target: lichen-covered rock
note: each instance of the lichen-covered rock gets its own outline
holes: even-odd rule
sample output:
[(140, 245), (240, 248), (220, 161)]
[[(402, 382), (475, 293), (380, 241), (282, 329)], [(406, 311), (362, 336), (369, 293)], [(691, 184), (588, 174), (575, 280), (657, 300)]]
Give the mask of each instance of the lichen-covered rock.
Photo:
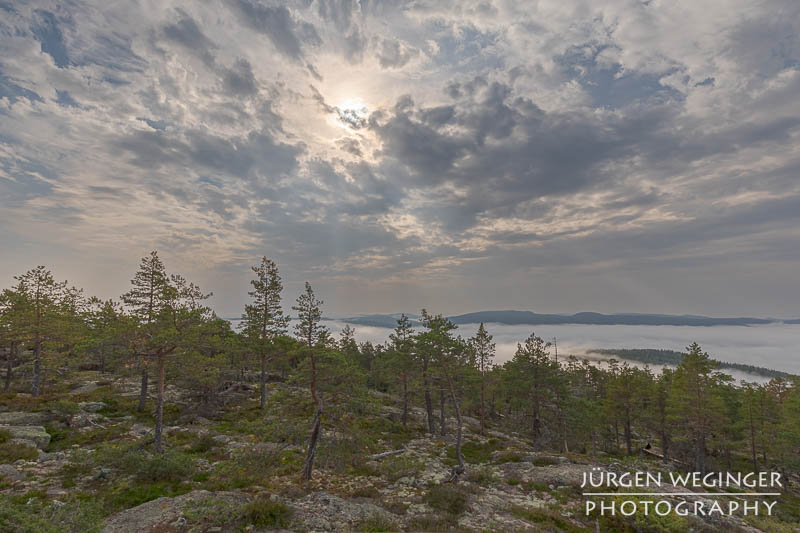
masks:
[(95, 426), (107, 420), (105, 416), (92, 412), (81, 412), (69, 418), (69, 426), (75, 428), (81, 428), (89, 426)]
[(82, 402), (78, 404), (81, 409), (86, 412), (95, 413), (107, 407), (107, 404), (103, 402)]
[(29, 426), (17, 425), (15, 426), (0, 426), (1, 429), (9, 432), (12, 438), (23, 439), (34, 442), (37, 447), (44, 448), (50, 443), (50, 435), (48, 434), (43, 426)]
[(137, 424), (132, 425), (128, 433), (132, 436), (137, 437), (141, 437), (149, 433), (153, 432), (153, 428), (142, 424)]
[(319, 491), (308, 495), (292, 504), (296, 510), (295, 520), (294, 524), (298, 530), (311, 531), (340, 531), (352, 529), (365, 520), (377, 518), (390, 522), (394, 520), (393, 514), (374, 504), (350, 501), (328, 493)]
[(0, 425), (28, 426), (33, 425), (41, 425), (53, 418), (50, 414), (42, 412), (33, 412), (15, 411), (13, 412), (8, 412), (0, 413)]
[(20, 438), (11, 438), (8, 442), (12, 444), (19, 444), (27, 446), (33, 448), (37, 448), (37, 444), (33, 441), (28, 439)]
[(66, 454), (63, 452), (56, 452), (50, 453), (42, 451), (44, 450), (39, 450), (38, 454), (38, 458), (39, 462), (43, 462), (58, 461), (66, 459)]
[(23, 479), (25, 477), (17, 469), (12, 466), (7, 464), (2, 464), (4, 465), (0, 465), (0, 477), (5, 481), (18, 481)]
[(184, 516), (185, 510), (202, 506), (212, 502), (226, 502), (236, 504), (245, 504), (249, 498), (245, 495), (233, 492), (211, 492), (203, 490), (197, 490), (174, 498), (162, 497), (121, 512), (106, 519), (101, 533), (141, 533), (157, 531), (176, 531), (176, 523), (186, 523)]

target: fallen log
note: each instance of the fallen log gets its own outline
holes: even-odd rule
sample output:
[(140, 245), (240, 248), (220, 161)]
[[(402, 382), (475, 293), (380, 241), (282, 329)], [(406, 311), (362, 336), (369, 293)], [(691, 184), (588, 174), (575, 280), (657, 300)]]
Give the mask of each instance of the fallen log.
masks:
[(398, 455), (404, 453), (406, 449), (400, 449), (398, 450), (394, 450), (380, 453), (371, 455), (366, 458), (372, 460), (379, 460), (389, 456)]

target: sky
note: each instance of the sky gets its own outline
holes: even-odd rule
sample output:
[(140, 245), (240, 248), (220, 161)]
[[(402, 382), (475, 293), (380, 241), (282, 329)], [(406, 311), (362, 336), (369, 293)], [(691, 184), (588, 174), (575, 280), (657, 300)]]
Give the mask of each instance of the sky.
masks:
[(641, 312), (800, 317), (800, 63), (800, 3), (795, 0), (543, 0), (524, 2), (453, 0), (383, 1), (301, 0), (295, 3), (255, 0), (36, 2), (0, 0), (0, 287), (39, 263), (90, 293), (109, 299), (125, 292), (141, 257), (156, 248), (168, 268), (216, 293), (210, 303), (223, 317), (241, 314), (253, 265), (264, 255), (278, 262), (288, 302), (310, 280), (328, 315), (429, 310), (450, 314), (489, 309), (523, 309), (541, 312)]

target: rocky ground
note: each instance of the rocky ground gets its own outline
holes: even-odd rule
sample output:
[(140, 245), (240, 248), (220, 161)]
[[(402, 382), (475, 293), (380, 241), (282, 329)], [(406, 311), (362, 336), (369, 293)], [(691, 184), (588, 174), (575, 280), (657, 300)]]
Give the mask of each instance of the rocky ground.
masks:
[[(665, 465), (642, 458), (620, 458), (549, 454), (534, 450), (523, 437), (492, 430), (481, 436), (477, 420), (466, 418), (464, 451), (468, 469), (459, 483), (445, 483), (455, 459), (452, 435), (431, 439), (423, 433), (424, 412), (414, 409), (408, 428), (403, 429), (394, 397), (376, 394), (359, 413), (333, 412), (323, 437), (314, 478), (310, 483), (299, 482), (309, 418), (305, 390), (271, 382), (267, 411), (258, 410), (256, 388), (246, 384), (233, 385), (217, 409), (200, 411), (187, 394), (171, 386), (168, 390), (166, 454), (152, 455), (152, 415), (136, 412), (136, 380), (106, 380), (89, 372), (76, 382), (36, 399), (22, 393), (3, 395), (0, 408), (0, 504), (0, 531), (198, 532), (257, 531), (634, 531), (800, 531), (800, 500), (790, 493), (782, 497), (778, 517), (697, 519), (674, 516), (616, 518), (585, 516), (581, 485), (583, 473), (595, 466), (620, 470), (664, 469)], [(387, 451), (401, 451), (390, 456), (371, 457)]]

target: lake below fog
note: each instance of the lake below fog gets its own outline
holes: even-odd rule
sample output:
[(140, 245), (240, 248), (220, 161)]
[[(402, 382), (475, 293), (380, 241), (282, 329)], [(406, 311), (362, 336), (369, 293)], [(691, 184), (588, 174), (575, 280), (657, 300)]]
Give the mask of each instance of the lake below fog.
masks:
[[(537, 326), (492, 324), (485, 325), (497, 346), (496, 362), (501, 363), (511, 358), (515, 352), (517, 343), (522, 342), (533, 332), (548, 341), (557, 340), (559, 357), (570, 355), (585, 356), (587, 350), (595, 348), (646, 348), (682, 351), (693, 342), (697, 342), (712, 358), (724, 361), (759, 366), (800, 375), (800, 324), (775, 324), (744, 326), (654, 326), (632, 325), (541, 325)], [(359, 342), (385, 343), (392, 329), (358, 325), (351, 325)], [(454, 332), (466, 338), (474, 335), (478, 328), (478, 324), (462, 324)], [(337, 320), (327, 320), (323, 323), (337, 336), (346, 323)], [(738, 379), (753, 377), (725, 369)]]

